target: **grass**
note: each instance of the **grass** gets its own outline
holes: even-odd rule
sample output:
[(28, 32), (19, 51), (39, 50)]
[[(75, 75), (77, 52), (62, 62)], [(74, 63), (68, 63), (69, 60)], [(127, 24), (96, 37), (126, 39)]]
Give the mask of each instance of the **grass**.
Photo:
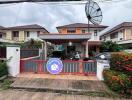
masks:
[(12, 82), (10, 79), (6, 79), (1, 83), (0, 84), (0, 90), (5, 90), (9, 89)]

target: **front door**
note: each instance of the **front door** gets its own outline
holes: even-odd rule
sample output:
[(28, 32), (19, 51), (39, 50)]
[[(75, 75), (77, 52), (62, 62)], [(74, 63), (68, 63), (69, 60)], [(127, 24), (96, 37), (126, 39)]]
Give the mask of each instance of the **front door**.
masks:
[(67, 46), (67, 54), (69, 58), (73, 58), (76, 50), (76, 47), (74, 46)]

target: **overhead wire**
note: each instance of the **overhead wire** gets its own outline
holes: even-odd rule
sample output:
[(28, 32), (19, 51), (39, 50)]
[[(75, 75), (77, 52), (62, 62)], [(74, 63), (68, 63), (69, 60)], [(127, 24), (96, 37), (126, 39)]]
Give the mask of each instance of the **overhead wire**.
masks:
[(18, 21), (20, 15), (23, 5), (23, 3), (21, 3), (18, 9), (16, 17), (14, 22), (13, 25), (16, 25)]
[[(41, 3), (39, 4), (50, 5), (58, 5), (60, 6), (63, 5), (61, 6), (66, 5), (82, 5), (86, 4), (87, 0), (79, 1), (61, 1), (53, 2), (55, 1), (49, 2), (48, 2), (44, 0), (45, 1), (41, 0), (40, 1), (38, 0), (39, 1), (35, 0), (19, 0), (19, 2), (14, 3), (16, 2), (12, 3), (7, 3), (8, 4), (9, 4), (24, 3), (22, 2), (30, 3), (39, 3), (37, 4)], [(121, 0), (94, 0), (95, 2), (102, 3), (112, 3), (121, 2)], [(5, 2), (6, 1), (1, 1), (0, 0), (0, 5), (2, 5), (2, 3), (1, 2)], [(21, 2), (20, 2), (20, 1), (21, 1)], [(6, 3), (5, 3), (5, 4), (6, 4)]]
[[(31, 3), (44, 5), (48, 5), (48, 6), (52, 5), (56, 6), (55, 5), (60, 6), (64, 6), (79, 5), (85, 5), (87, 1), (88, 0), (78, 1), (63, 1), (59, 2), (61, 1), (57, 2), (37, 2), (37, 0), (34, 2), (30, 2), (33, 0), (27, 0), (30, 1), (25, 3)], [(23, 6), (23, 3), (25, 2), (20, 2), (18, 3), (12, 3), (4, 4), (0, 4), (0, 7), (6, 7), (13, 6), (18, 4), (22, 4), (18, 7), (20, 8), (18, 9), (16, 18), (13, 24), (14, 24), (15, 26), (18, 21), (19, 15), (20, 17), (21, 10)], [(102, 3), (114, 3), (122, 1), (120, 0), (94, 0), (95, 2)], [(27, 1), (25, 0), (18, 0), (21, 1)], [(0, 2), (2, 2), (1, 0)]]

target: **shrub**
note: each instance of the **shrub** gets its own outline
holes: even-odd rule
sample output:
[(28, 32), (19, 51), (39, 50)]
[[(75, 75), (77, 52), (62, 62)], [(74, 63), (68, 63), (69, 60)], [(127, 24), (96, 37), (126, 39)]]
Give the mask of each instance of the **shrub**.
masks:
[(132, 54), (128, 53), (121, 52), (117, 53), (112, 53), (110, 61), (110, 65), (112, 70), (114, 70), (124, 72), (130, 72), (131, 74), (132, 68)]
[(3, 75), (8, 75), (8, 68), (6, 62), (0, 62), (0, 77), (5, 76)]
[(119, 72), (111, 70), (104, 70), (103, 75), (104, 75), (104, 79), (105, 83), (109, 86), (110, 89), (120, 94), (123, 94), (132, 95), (132, 76), (130, 76), (121, 72)]
[(113, 52), (118, 52), (122, 50), (124, 48), (115, 42), (109, 41), (105, 41), (107, 42), (102, 42), (101, 46), (101, 50), (102, 52), (106, 51)]

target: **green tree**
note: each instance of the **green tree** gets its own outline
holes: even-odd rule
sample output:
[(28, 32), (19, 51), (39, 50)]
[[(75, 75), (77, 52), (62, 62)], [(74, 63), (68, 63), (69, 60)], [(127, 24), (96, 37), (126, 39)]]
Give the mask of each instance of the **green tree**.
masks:
[(118, 52), (122, 50), (123, 49), (122, 46), (121, 46), (115, 42), (109, 41), (105, 41), (107, 42), (102, 42), (101, 47), (101, 51), (105, 51), (114, 52)]

